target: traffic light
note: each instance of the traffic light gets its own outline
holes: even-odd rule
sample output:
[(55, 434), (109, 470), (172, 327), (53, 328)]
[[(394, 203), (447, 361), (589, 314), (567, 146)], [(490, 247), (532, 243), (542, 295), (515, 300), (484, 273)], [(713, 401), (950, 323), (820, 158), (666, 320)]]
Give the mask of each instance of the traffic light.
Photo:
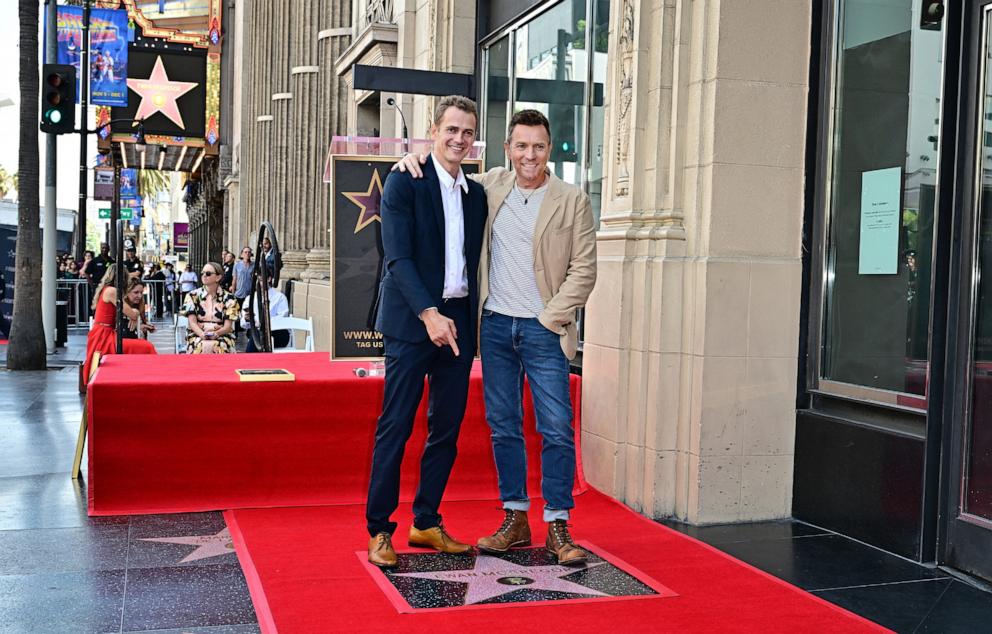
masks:
[(43, 65), (41, 97), (41, 119), (40, 126), (42, 132), (60, 134), (73, 133), (75, 126), (76, 70), (73, 65), (51, 64)]
[(551, 104), (549, 120), (551, 128), (551, 152), (549, 160), (556, 163), (569, 162), (578, 162), (575, 117), (575, 107), (569, 104)]

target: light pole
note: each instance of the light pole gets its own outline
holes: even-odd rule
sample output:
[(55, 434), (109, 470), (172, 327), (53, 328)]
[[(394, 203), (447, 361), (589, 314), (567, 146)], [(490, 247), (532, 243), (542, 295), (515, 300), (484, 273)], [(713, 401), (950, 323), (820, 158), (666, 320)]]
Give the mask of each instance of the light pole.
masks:
[[(122, 241), (124, 229), (120, 220), (120, 188), (121, 162), (114, 158), (113, 163), (114, 176), (113, 181), (113, 195), (111, 208), (110, 235), (111, 254), (117, 264), (115, 284), (117, 288), (117, 299), (116, 322), (114, 328), (116, 335), (116, 354), (123, 354), (122, 336), (123, 332), (123, 303), (125, 288), (124, 280), (126, 279), (122, 258)], [(97, 134), (104, 128), (109, 128), (113, 123), (127, 122), (138, 128), (134, 145), (136, 151), (144, 151), (146, 147), (145, 135), (142, 120), (136, 120), (120, 118), (110, 120), (102, 124), (93, 130), (87, 130), (84, 123), (80, 127), (84, 134), (92, 133)], [(111, 142), (111, 157), (113, 151)], [(120, 152), (124, 152), (123, 146)]]

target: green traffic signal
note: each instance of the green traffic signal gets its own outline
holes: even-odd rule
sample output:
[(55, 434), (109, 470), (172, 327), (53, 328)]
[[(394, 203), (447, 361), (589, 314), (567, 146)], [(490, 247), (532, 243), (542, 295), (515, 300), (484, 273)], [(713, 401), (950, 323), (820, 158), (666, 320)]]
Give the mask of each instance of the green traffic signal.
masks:
[(43, 68), (41, 87), (41, 116), (40, 127), (43, 132), (54, 134), (64, 134), (74, 132), (75, 125), (76, 77), (76, 69), (73, 65), (45, 64)]

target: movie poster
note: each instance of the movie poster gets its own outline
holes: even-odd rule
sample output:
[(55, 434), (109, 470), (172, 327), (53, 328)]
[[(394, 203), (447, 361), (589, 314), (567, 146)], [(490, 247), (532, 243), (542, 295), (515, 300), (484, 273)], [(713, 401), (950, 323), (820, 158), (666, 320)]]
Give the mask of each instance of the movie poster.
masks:
[(120, 170), (120, 179), (119, 183), (120, 197), (122, 201), (129, 199), (135, 199), (139, 198), (138, 183), (138, 170), (135, 168), (126, 168)]
[[(89, 71), (90, 103), (95, 105), (114, 106), (128, 106), (127, 78), (129, 29), (127, 10), (92, 9), (90, 19), (90, 44)], [(59, 6), (57, 10), (57, 24), (58, 42), (57, 63), (76, 66), (77, 78), (81, 77), (80, 70), (82, 42), (82, 7), (68, 6)], [(81, 93), (77, 83), (77, 104)]]

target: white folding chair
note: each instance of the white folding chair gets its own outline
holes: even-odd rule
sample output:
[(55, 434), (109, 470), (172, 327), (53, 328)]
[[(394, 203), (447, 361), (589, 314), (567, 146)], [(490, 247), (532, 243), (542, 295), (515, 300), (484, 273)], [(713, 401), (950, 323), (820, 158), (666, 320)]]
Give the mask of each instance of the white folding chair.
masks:
[(174, 332), (174, 336), (175, 350), (176, 354), (182, 354), (186, 352), (186, 336), (188, 328), (188, 319), (186, 316), (178, 315), (176, 317)]
[[(314, 352), (313, 337), (313, 322), (312, 318), (301, 318), (289, 316), (290, 317), (272, 317), (270, 327), (271, 331), (282, 330), (288, 330), (290, 333), (290, 339), (289, 343), (286, 347), (278, 348), (273, 347), (273, 352), (277, 353), (310, 352)], [(306, 333), (306, 338), (303, 347), (298, 349), (296, 345), (295, 331), (302, 331)]]

